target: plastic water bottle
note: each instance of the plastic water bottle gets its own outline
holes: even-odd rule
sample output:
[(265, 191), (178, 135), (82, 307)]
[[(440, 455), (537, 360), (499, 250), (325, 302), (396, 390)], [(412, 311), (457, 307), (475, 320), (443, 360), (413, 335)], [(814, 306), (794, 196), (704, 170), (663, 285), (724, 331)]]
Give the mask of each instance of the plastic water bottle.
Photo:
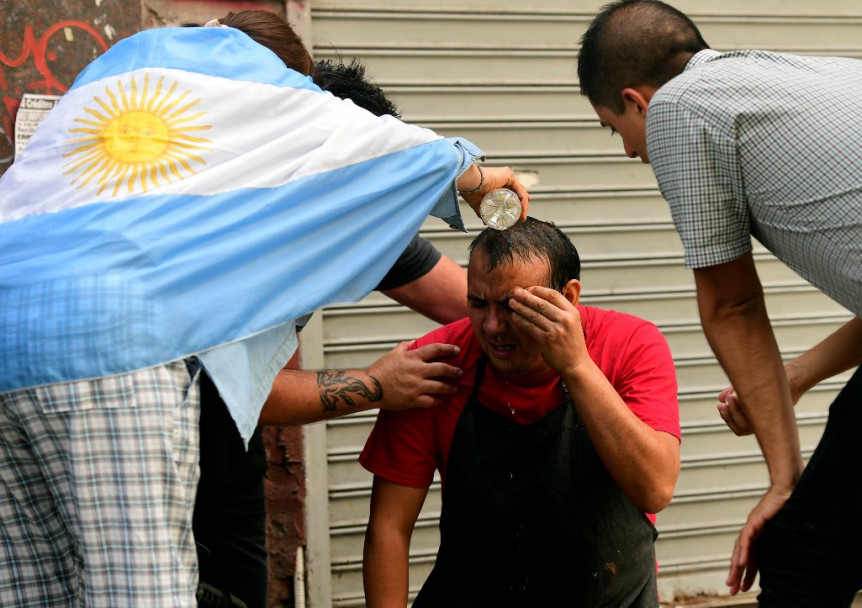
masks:
[(499, 230), (508, 229), (518, 221), (521, 215), (521, 206), (519, 197), (511, 190), (504, 188), (498, 188), (487, 193), (483, 198), (480, 204), (480, 217), (487, 226)]

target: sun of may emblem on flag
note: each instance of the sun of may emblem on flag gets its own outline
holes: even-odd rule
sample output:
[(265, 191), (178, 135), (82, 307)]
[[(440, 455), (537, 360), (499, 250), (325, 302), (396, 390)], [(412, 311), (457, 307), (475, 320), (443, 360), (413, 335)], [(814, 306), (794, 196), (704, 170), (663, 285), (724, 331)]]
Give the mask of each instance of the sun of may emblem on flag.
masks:
[(82, 108), (89, 116), (76, 118), (74, 122), (83, 126), (69, 129), (69, 133), (82, 135), (67, 142), (75, 148), (63, 156), (69, 159), (64, 174), (75, 174), (71, 184), (81, 188), (92, 182), (99, 186), (98, 195), (113, 184), (112, 196), (116, 196), (124, 186), (129, 194), (147, 191), (195, 173), (194, 165), (205, 165), (206, 161), (199, 155), (209, 150), (211, 140), (192, 136), (193, 132), (208, 130), (210, 126), (194, 124), (208, 112), (196, 108), (201, 99), (190, 99), (191, 90), (177, 95), (178, 82), (174, 81), (169, 88), (165, 88), (165, 77), (161, 76), (151, 92), (149, 74), (146, 74), (140, 91), (134, 76), (126, 83), (118, 81), (115, 88), (105, 87), (105, 100), (95, 95), (94, 106)]

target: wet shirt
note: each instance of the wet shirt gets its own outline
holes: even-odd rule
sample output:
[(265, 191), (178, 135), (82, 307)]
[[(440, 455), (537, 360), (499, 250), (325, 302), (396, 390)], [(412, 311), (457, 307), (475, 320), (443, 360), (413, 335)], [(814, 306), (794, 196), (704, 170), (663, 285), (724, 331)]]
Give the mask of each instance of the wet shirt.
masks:
[[(360, 458), (360, 463), (371, 472), (391, 482), (410, 487), (427, 488), (432, 482), (435, 470), (440, 470), (444, 485), (450, 447), (457, 422), (470, 395), (481, 350), (467, 318), (433, 331), (417, 341), (417, 346), (439, 342), (459, 345), (461, 352), (447, 362), (463, 369), (464, 374), (458, 385), (458, 393), (447, 397), (438, 407), (397, 411), (381, 411)], [(676, 375), (668, 345), (655, 325), (630, 315), (580, 305), (579, 309), (590, 355), (632, 411), (650, 427), (680, 437), (680, 430)], [(560, 376), (552, 371), (528, 382), (516, 382), (506, 375), (497, 373), (489, 365), (477, 397), (484, 406), (521, 424), (528, 424), (543, 418), (564, 399), (564, 388)]]

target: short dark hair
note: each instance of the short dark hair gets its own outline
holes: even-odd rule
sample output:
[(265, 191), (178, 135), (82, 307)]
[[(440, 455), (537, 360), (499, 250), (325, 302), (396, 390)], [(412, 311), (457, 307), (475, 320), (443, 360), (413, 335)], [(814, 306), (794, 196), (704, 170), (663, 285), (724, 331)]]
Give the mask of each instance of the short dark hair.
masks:
[(549, 273), (546, 286), (561, 291), (570, 280), (580, 278), (580, 261), (578, 253), (570, 238), (552, 223), (529, 217), (525, 221), (519, 222), (507, 230), (498, 230), (488, 227), (478, 235), (469, 246), (471, 257), (477, 250), (484, 254), (487, 269), (491, 270), (504, 263), (512, 264), (517, 260), (526, 261), (544, 259), (548, 261)]
[(348, 65), (341, 60), (337, 62), (329, 59), (316, 61), (312, 75), (314, 82), (322, 89), (330, 92), (337, 97), (351, 100), (356, 105), (378, 116), (390, 115), (400, 119), (400, 114), (396, 106), (386, 95), (382, 88), (374, 83), (367, 77), (365, 66), (355, 57)]
[(659, 0), (618, 0), (603, 7), (581, 38), (581, 46), (578, 56), (578, 77), (582, 94), (587, 96), (592, 104), (609, 108), (617, 115), (625, 111), (620, 91), (628, 87), (647, 85), (658, 88), (682, 72), (689, 59), (697, 52), (709, 48), (693, 21), (679, 10)]
[(221, 25), (232, 27), (241, 30), (259, 44), (266, 47), (276, 54), (288, 67), (307, 76), (312, 72), (313, 62), (310, 54), (297, 34), (292, 25), (279, 15), (265, 10), (245, 10), (234, 13), (230, 12), (218, 20)]

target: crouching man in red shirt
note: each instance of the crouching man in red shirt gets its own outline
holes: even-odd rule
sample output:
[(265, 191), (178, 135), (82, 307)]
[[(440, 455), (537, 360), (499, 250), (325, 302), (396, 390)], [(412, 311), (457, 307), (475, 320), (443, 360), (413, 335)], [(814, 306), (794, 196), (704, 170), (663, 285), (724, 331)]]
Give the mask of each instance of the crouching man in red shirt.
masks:
[(676, 376), (668, 345), (654, 324), (629, 315), (580, 305), (580, 260), (572, 242), (554, 225), (531, 218), (505, 231), (486, 229), (472, 242), (468, 273), (468, 318), (445, 326), (416, 341), (416, 346), (439, 342), (457, 345), (461, 352), (450, 363), (465, 371), (455, 394), (445, 396), (436, 408), (381, 412), (359, 461), (375, 475), (364, 557), (365, 592), (369, 608), (405, 607), (408, 599), (408, 554), (411, 535), (436, 469), (442, 480), (441, 540), (435, 566), (413, 603), (414, 608), (491, 608), (558, 606), (657, 607), (654, 514), (669, 504), (680, 469), (680, 434)]

